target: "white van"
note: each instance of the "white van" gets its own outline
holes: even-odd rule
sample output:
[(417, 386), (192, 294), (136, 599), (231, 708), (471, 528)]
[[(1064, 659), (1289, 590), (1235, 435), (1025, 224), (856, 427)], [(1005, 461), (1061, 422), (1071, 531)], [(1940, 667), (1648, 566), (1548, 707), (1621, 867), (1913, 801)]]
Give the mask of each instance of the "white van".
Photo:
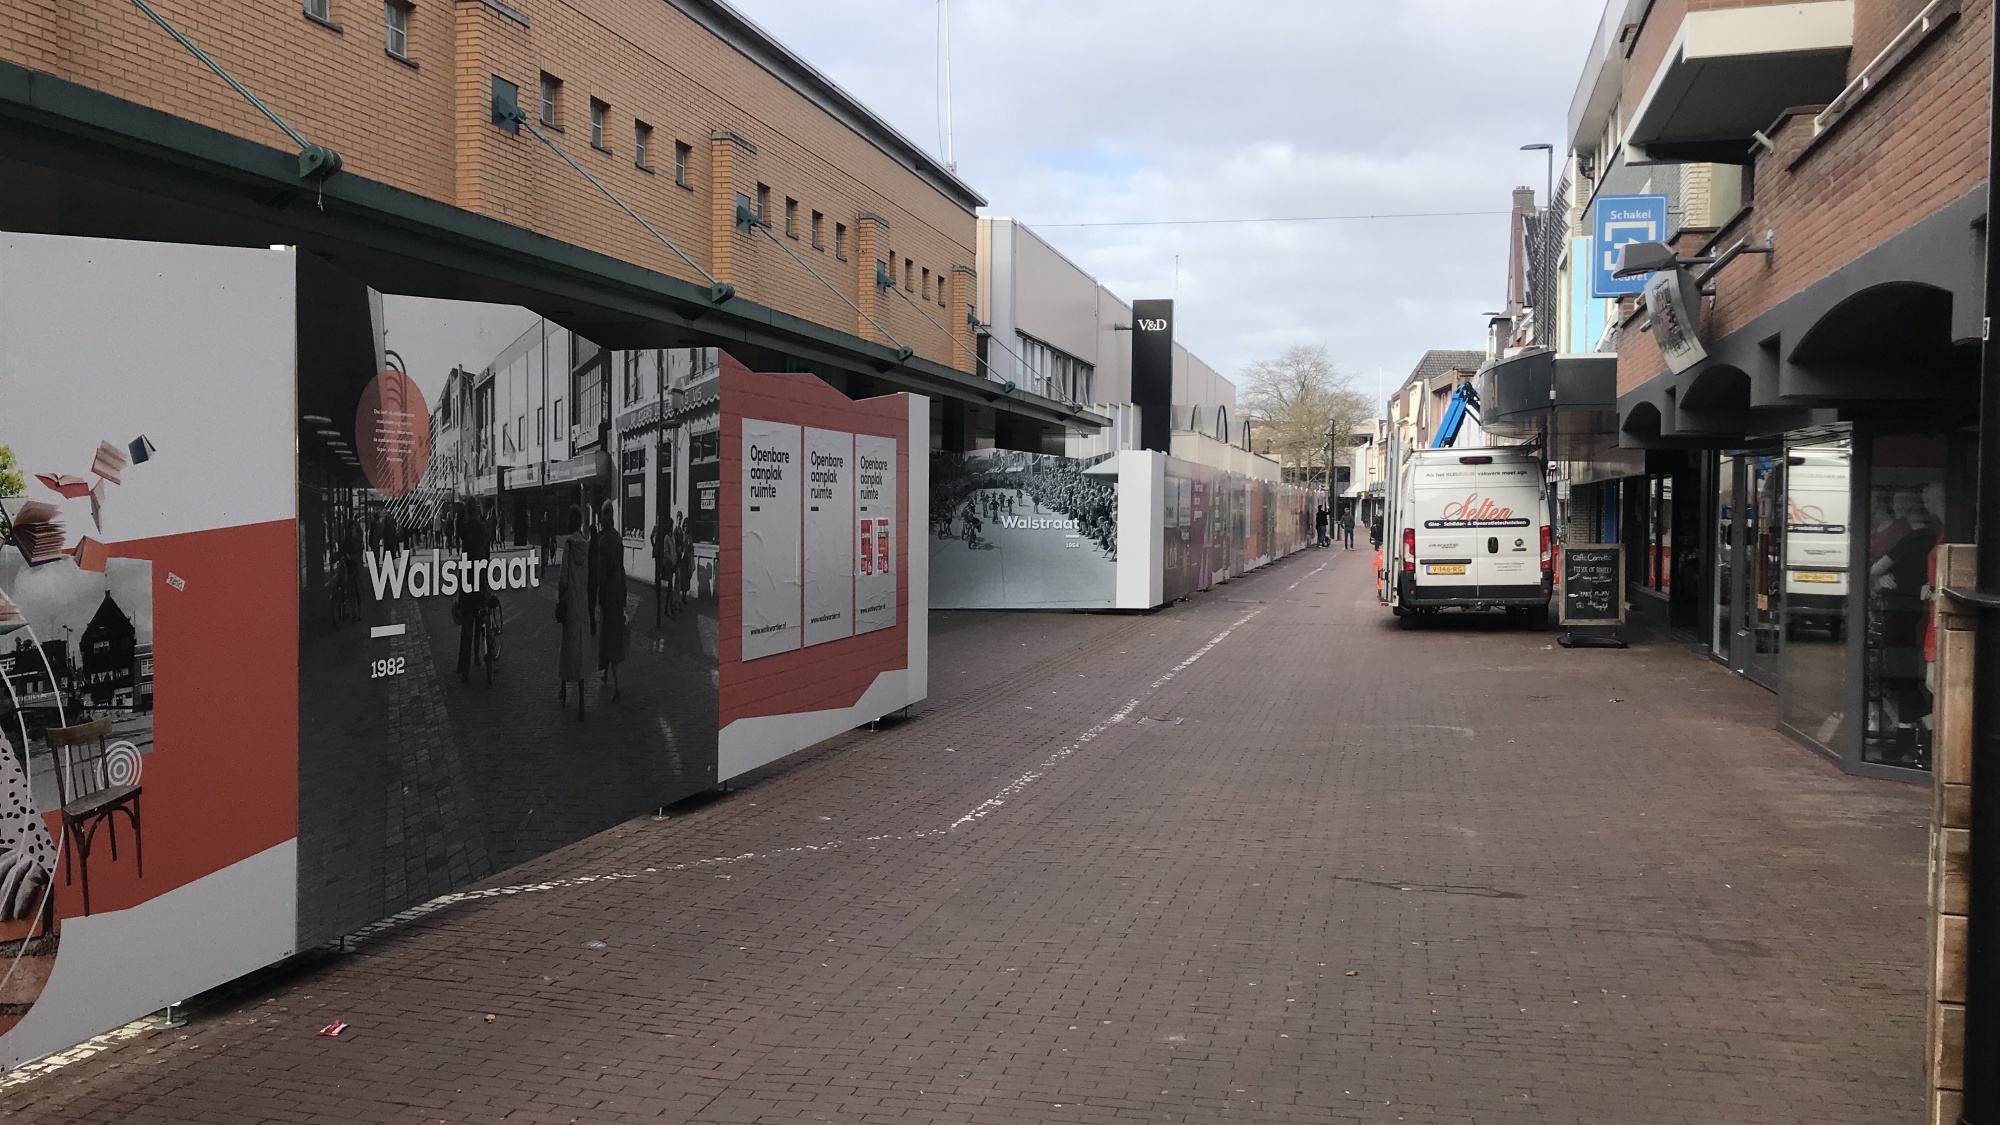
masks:
[(1503, 609), (1537, 627), (1546, 624), (1553, 583), (1551, 530), (1545, 468), (1534, 453), (1502, 447), (1472, 450), (1455, 448), (1414, 450), (1402, 464), (1385, 527), (1383, 599), (1405, 621), (1446, 608)]
[(1850, 466), (1848, 450), (1807, 447), (1793, 450), (1788, 457), (1785, 484), (1788, 510), (1784, 542), (1784, 603), (1791, 630), (1816, 627), (1827, 631), (1835, 643), (1841, 640), (1846, 620), (1851, 534), (1848, 523)]

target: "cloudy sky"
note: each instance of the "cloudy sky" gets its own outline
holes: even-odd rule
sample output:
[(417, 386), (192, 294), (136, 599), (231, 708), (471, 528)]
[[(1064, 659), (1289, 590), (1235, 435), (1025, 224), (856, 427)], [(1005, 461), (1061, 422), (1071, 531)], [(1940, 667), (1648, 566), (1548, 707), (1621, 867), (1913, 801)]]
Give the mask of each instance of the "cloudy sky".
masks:
[[(1544, 185), (1544, 155), (1518, 151), (1526, 142), (1558, 143), (1601, 0), (957, 0), (951, 4), (956, 156), (960, 175), (992, 203), (986, 213), (1023, 219), (1126, 299), (1173, 296), (1179, 254), (1178, 338), (1232, 378), (1244, 364), (1300, 343), (1320, 343), (1369, 390), (1378, 365), (1392, 384), (1427, 348), (1483, 346), (1484, 313), (1504, 302), (1505, 215), (1282, 224), (1075, 228), (1056, 223), (1506, 210), (1514, 185)], [(739, 8), (917, 142), (938, 149), (936, 81), (937, 0), (731, 0)]]

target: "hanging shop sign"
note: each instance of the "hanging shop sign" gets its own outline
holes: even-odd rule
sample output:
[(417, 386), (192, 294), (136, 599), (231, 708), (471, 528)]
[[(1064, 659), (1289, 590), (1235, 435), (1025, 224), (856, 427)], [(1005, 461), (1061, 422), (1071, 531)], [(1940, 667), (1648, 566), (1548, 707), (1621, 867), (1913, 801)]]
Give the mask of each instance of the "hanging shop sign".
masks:
[(1684, 267), (1647, 274), (1643, 294), (1654, 338), (1670, 371), (1676, 374), (1686, 371), (1706, 358), (1707, 354), (1698, 337), (1700, 298), (1698, 287)]

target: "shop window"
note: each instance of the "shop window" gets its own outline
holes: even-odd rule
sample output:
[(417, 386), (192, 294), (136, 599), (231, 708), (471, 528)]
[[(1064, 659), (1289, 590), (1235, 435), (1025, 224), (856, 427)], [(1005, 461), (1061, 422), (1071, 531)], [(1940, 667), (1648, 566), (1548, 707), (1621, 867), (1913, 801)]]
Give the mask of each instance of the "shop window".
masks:
[(620, 521), (623, 537), (627, 539), (643, 539), (645, 534), (647, 449), (641, 447), (621, 450), (620, 454), (621, 470)]
[(1864, 691), (1866, 713), (1862, 758), (1870, 763), (1930, 769), (1934, 735), (1933, 719), (1935, 642), (1932, 603), (1936, 581), (1937, 546), (1946, 540), (1948, 439), (1941, 435), (1879, 436), (1873, 443), (1869, 480), (1866, 556), (1867, 608)]
[(1848, 742), (1848, 659), (1852, 486), (1850, 439), (1840, 440), (1793, 446), (1786, 451), (1784, 476), (1785, 510), (1781, 591), (1785, 623), (1781, 659), (1781, 719), (1788, 728), (1812, 742), (1838, 754)]

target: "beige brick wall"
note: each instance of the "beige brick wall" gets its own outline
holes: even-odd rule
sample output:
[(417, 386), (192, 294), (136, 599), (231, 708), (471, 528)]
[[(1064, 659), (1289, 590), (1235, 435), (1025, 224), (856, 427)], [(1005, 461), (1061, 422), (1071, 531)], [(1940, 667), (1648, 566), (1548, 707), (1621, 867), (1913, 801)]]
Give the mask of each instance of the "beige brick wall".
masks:
[[(347, 171), (697, 283), (705, 281), (526, 132), (511, 136), (489, 124), (489, 89), (495, 74), (518, 85), (523, 111), (536, 118), (543, 71), (562, 81), (559, 144), (697, 261), (726, 257), (731, 280), (745, 298), (845, 331), (854, 331), (853, 311), (760, 234), (716, 233), (713, 219), (734, 201), (713, 201), (711, 133), (735, 132), (756, 150), (735, 149), (731, 176), (739, 191), (769, 184), (780, 239), (784, 198), (798, 199), (802, 221), (795, 250), (859, 304), (863, 271), (835, 263), (831, 227), (872, 211), (890, 220), (883, 246), (938, 276), (974, 263), (975, 218), (869, 142), (662, 0), (509, 0), (528, 28), (478, 0), (414, 0), (407, 66), (384, 52), (380, 0), (330, 0), (337, 31), (306, 18), (297, 0), (157, 0), (156, 7), (308, 138), (341, 152)], [(289, 148), (288, 139), (125, 0), (0, 0), (0, 58), (266, 144)], [(901, 301), (887, 301), (877, 317), (922, 357), (951, 365), (955, 341)], [(605, 152), (590, 146), (588, 103), (592, 97), (609, 105)], [(634, 120), (653, 126), (648, 173), (633, 164)], [(688, 189), (673, 182), (674, 142), (692, 145)], [(816, 210), (826, 215), (825, 249), (813, 249), (803, 217)]]
[[(1704, 334), (1722, 337), (1945, 205), (1964, 196), (1985, 178), (1992, 0), (1966, 0), (1963, 15), (1791, 168), (1812, 137), (1811, 116), (1790, 116), (1774, 137), (1778, 151), (1760, 155), (1754, 164), (1754, 198), (1748, 215), (1723, 233), (1724, 239), (1776, 230), (1779, 250), (1773, 258), (1740, 261), (1718, 279), (1718, 294)], [(1663, 371), (1656, 349), (1620, 346), (1619, 392), (1626, 393)], [(1857, 0), (1857, 20), (1883, 6), (1889, 0)], [(1855, 67), (1866, 63), (1857, 49)]]

